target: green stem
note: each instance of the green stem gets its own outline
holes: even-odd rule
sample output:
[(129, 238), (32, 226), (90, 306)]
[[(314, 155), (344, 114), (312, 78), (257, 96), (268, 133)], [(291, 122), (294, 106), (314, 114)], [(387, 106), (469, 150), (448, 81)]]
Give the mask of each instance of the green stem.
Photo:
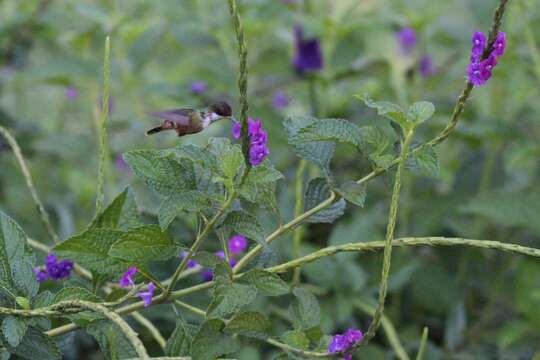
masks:
[(408, 154), (409, 147), (414, 136), (414, 131), (410, 130), (406, 135), (402, 145), (401, 154), (395, 177), (395, 180), (392, 194), (390, 210), (389, 211), (385, 245), (383, 259), (383, 265), (381, 273), (381, 280), (379, 290), (379, 298), (377, 307), (371, 323), (362, 344), (367, 344), (371, 338), (373, 338), (379, 326), (384, 309), (387, 291), (388, 281), (391, 263), (392, 245), (396, 223), (398, 210), (401, 187), (401, 179)]
[(15, 157), (20, 167), (28, 189), (40, 215), (42, 221), (46, 228), (49, 235), (55, 244), (59, 242), (59, 238), (50, 221), (50, 217), (41, 200), (33, 183), (31, 175), (21, 150), (15, 138), (7, 129), (0, 125), (0, 133), (6, 140), (10, 146)]
[[(295, 192), (295, 207), (294, 214), (296, 218), (301, 215), (303, 211), (304, 205), (304, 197), (303, 184), (305, 171), (307, 166), (307, 162), (304, 159), (300, 160), (296, 175)], [(303, 228), (299, 226), (294, 230), (293, 239), (293, 254), (295, 258), (300, 257), (301, 253), (301, 242), (303, 234)], [(301, 268), (295, 269), (292, 283), (297, 286), (300, 282)]]
[(103, 94), (101, 108), (100, 120), (98, 129), (99, 147), (98, 172), (96, 201), (95, 212), (96, 219), (102, 211), (104, 200), (105, 164), (107, 155), (107, 124), (109, 117), (110, 80), (110, 37), (107, 36), (105, 41), (104, 52), (103, 83)]
[(426, 327), (424, 327), (420, 345), (419, 350), (417, 355), (416, 360), (423, 360), (426, 348), (428, 336), (428, 328)]

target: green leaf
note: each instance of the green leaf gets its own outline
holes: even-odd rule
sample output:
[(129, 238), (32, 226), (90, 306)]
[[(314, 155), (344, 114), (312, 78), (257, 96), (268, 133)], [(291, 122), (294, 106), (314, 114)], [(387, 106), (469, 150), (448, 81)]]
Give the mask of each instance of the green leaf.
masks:
[(34, 273), (35, 262), (33, 257), (27, 257), (19, 260), (13, 261), (11, 265), (12, 269), (12, 278), (15, 286), (19, 294), (23, 294), (26, 298), (32, 298), (38, 294), (39, 288), (39, 284), (36, 278), (35, 271)]
[(280, 338), (286, 344), (295, 348), (302, 350), (307, 350), (311, 341), (306, 337), (306, 335), (300, 330), (291, 330), (282, 334)]
[(164, 351), (167, 356), (189, 356), (190, 352), (190, 347), (193, 337), (193, 335), (182, 319), (178, 318), (176, 322), (176, 325), (174, 330), (170, 337), (167, 341)]
[(39, 308), (48, 306), (52, 304), (55, 296), (50, 291), (46, 290), (47, 291), (43, 291), (37, 295), (37, 296), (32, 299), (31, 306), (33, 308)]
[(94, 222), (91, 226), (91, 228), (105, 228), (123, 230), (128, 230), (138, 226), (140, 226), (140, 221), (135, 197), (132, 190), (128, 187), (114, 199), (108, 207), (104, 211)]
[(148, 187), (162, 195), (169, 195), (180, 192), (186, 189), (195, 189), (196, 183), (193, 163), (190, 159), (184, 158), (176, 158), (173, 154), (165, 155), (162, 152), (150, 150), (135, 150), (124, 154), (124, 159), (130, 166), (136, 176), (145, 182)]
[(354, 181), (348, 181), (340, 187), (338, 191), (340, 195), (348, 201), (358, 206), (363, 207), (365, 202), (366, 196), (366, 188), (365, 184), (359, 184)]
[(160, 226), (163, 231), (165, 231), (175, 218), (181, 215), (185, 212), (198, 212), (204, 209), (211, 207), (211, 203), (207, 194), (197, 190), (188, 190), (168, 196), (162, 203), (160, 207), (158, 217)]
[(321, 141), (297, 143), (294, 139), (302, 128), (309, 126), (318, 120), (312, 117), (298, 116), (288, 117), (284, 122), (284, 125), (287, 132), (288, 140), (289, 144), (292, 145), (295, 152), (299, 157), (314, 164), (320, 168), (324, 176), (328, 178), (330, 177), (330, 171), (329, 166), (335, 150), (335, 144), (331, 141)]
[(327, 141), (329, 140), (343, 142), (351, 144), (360, 150), (363, 148), (363, 142), (364, 142), (362, 129), (356, 125), (344, 119), (319, 119), (310, 125), (302, 128), (298, 132), (292, 139), (296, 143), (319, 141)]
[(224, 220), (220, 226), (221, 230), (232, 232), (230, 233), (242, 234), (248, 238), (252, 239), (260, 243), (264, 240), (264, 231), (262, 227), (255, 216), (241, 210), (234, 210), (229, 212)]
[(82, 287), (67, 287), (60, 290), (54, 297), (52, 303), (55, 304), (63, 301), (76, 300), (80, 300), (98, 303), (102, 301), (102, 299), (87, 289)]
[(271, 324), (269, 320), (261, 313), (250, 311), (236, 313), (231, 320), (229, 320), (224, 330), (226, 333), (243, 335), (244, 336), (264, 339), (268, 337), (268, 330)]
[[(330, 188), (326, 180), (322, 178), (315, 178), (310, 181), (305, 194), (304, 211), (308, 211), (327, 199), (330, 197)], [(331, 223), (343, 215), (346, 207), (346, 203), (342, 198), (324, 209), (319, 211), (307, 219), (308, 222), (317, 223)]]
[(394, 140), (388, 136), (379, 128), (370, 126), (365, 127), (362, 127), (364, 138), (364, 145), (362, 152), (367, 155), (368, 159), (374, 163), (377, 168), (387, 169), (393, 160), (395, 155), (393, 154), (391, 145)]
[(427, 145), (422, 147), (417, 151), (408, 156), (406, 166), (410, 169), (424, 175), (435, 178), (438, 178), (440, 168), (437, 154), (433, 147)]
[(406, 128), (409, 126), (407, 116), (403, 109), (397, 105), (390, 102), (384, 101), (374, 101), (366, 95), (361, 96), (357, 95), (355, 97), (364, 102), (366, 106), (377, 110), (378, 115), (382, 115), (389, 119), (394, 121), (400, 125), (401, 127)]
[(91, 323), (90, 325), (86, 327), (86, 331), (96, 339), (102, 351), (105, 358), (117, 360), (117, 359), (138, 358), (136, 351), (133, 348), (131, 344), (122, 331), (120, 331), (116, 325), (107, 320), (100, 320)]
[(87, 268), (100, 274), (116, 274), (121, 272), (126, 269), (126, 264), (109, 256), (109, 251), (113, 244), (121, 238), (124, 233), (118, 230), (106, 229), (89, 229), (81, 234), (70, 238), (55, 247), (54, 251), (58, 256), (70, 259)]
[(290, 292), (289, 287), (279, 276), (273, 273), (263, 270), (257, 269), (253, 269), (245, 273), (246, 274), (242, 276), (241, 280), (246, 282), (254, 286), (263, 294), (267, 296), (278, 296), (286, 294)]
[(19, 318), (12, 316), (8, 316), (3, 319), (1, 329), (2, 329), (2, 333), (8, 344), (12, 347), (17, 347), (21, 342), (27, 330), (28, 326), (28, 322), (23, 318)]
[(258, 184), (263, 183), (274, 182), (284, 178), (283, 174), (279, 171), (274, 168), (267, 163), (264, 163), (260, 165), (251, 169), (246, 179), (246, 183), (251, 183)]
[(237, 312), (241, 308), (246, 305), (251, 303), (255, 298), (257, 294), (257, 289), (253, 286), (236, 283), (222, 277), (217, 277), (212, 296), (212, 300), (207, 309), (207, 317), (221, 317), (228, 314)]
[(129, 231), (122, 234), (118, 241), (113, 244), (109, 252), (109, 256), (120, 259), (130, 263), (139, 264), (146, 263), (152, 261), (163, 261), (179, 254), (180, 247), (177, 245), (169, 234), (160, 230), (159, 226), (155, 225), (147, 225)]
[(313, 294), (302, 288), (297, 287), (292, 291), (296, 298), (289, 308), (289, 316), (297, 329), (307, 330), (319, 325), (320, 321), (320, 308), (317, 300)]
[(417, 102), (410, 106), (408, 115), (412, 122), (418, 125), (424, 122), (433, 116), (435, 109), (434, 105), (430, 102), (425, 101)]
[(61, 353), (56, 344), (47, 335), (33, 327), (29, 326), (23, 338), (18, 346), (12, 348), (9, 344), (5, 344), (9, 352), (27, 359), (52, 360), (61, 360)]
[(241, 174), (243, 172), (244, 164), (244, 160), (242, 152), (239, 146), (232, 146), (226, 151), (219, 156), (219, 164), (221, 171), (227, 179), (233, 181), (237, 174)]
[(204, 322), (195, 336), (191, 345), (191, 355), (193, 360), (213, 360), (224, 355), (231, 354), (239, 350), (239, 345), (233, 338), (223, 332), (225, 325), (223, 321), (218, 319), (209, 319)]
[(27, 274), (16, 274), (14, 279), (13, 274), (20, 269), (25, 269), (29, 266), (33, 267), (35, 264), (35, 259), (27, 243), (27, 238), (25, 234), (16, 222), (5, 214), (0, 211), (0, 298), (14, 299), (19, 294), (28, 297), (29, 293), (35, 293), (35, 275), (31, 279), (27, 277)]

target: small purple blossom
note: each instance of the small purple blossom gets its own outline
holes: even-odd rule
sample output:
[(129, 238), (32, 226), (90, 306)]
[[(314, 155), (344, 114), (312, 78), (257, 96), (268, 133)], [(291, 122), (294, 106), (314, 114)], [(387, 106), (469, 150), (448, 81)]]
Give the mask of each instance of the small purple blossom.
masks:
[(497, 58), (503, 55), (506, 47), (506, 41), (505, 34), (502, 32), (498, 33), (493, 45), (491, 53), (483, 60), (481, 60), (483, 55), (487, 48), (487, 42), (484, 34), (480, 32), (474, 32), (472, 38), (471, 61), (467, 68), (467, 77), (469, 82), (476, 87), (484, 85), (490, 78), (493, 70), (497, 64)]
[(302, 74), (309, 72), (318, 71), (323, 68), (323, 59), (320, 41), (318, 38), (306, 39), (304, 37), (304, 30), (300, 25), (296, 25), (294, 30), (295, 34), (295, 55), (293, 61), (293, 65), (297, 73)]
[(236, 235), (229, 239), (228, 244), (229, 250), (233, 255), (237, 255), (244, 251), (247, 247), (247, 239), (242, 235)]
[[(191, 258), (190, 258), (187, 263), (187, 266), (185, 266), (189, 269), (198, 267), (199, 265), (196, 261)], [(183, 259), (188, 255), (188, 253), (187, 251), (183, 251), (180, 256), (182, 260)]]
[(427, 78), (435, 73), (435, 70), (432, 57), (428, 55), (425, 55), (420, 58), (419, 65), (419, 70), (420, 74), (423, 78)]
[(128, 172), (130, 171), (130, 167), (129, 166), (125, 161), (122, 155), (121, 154), (117, 154), (115, 158), (115, 167), (118, 171), (123, 172)]
[(155, 289), (155, 284), (152, 282), (150, 282), (147, 287), (147, 291), (137, 293), (138, 296), (142, 299), (144, 303), (144, 307), (147, 307), (151, 305)]
[(71, 86), (65, 89), (65, 98), (68, 100), (74, 100), (78, 98), (78, 91), (75, 87)]
[(204, 282), (208, 282), (213, 280), (213, 272), (210, 270), (204, 270), (201, 272), (201, 276)]
[(57, 281), (65, 278), (69, 277), (73, 268), (74, 264), (71, 260), (58, 260), (55, 254), (52, 253), (47, 256), (45, 264), (44, 269), (39, 267), (35, 268), (35, 273), (39, 282), (44, 281), (49, 279)]
[[(341, 334), (337, 334), (333, 336), (328, 347), (328, 352), (333, 354), (346, 352), (358, 343), (362, 341), (364, 337), (363, 332), (357, 329), (351, 328)], [(348, 360), (352, 359), (352, 355), (346, 353), (343, 358), (344, 360)]]
[(282, 91), (276, 91), (273, 95), (272, 102), (272, 106), (277, 110), (281, 110), (285, 108), (289, 105), (289, 99), (286, 93)]
[(397, 38), (402, 52), (406, 54), (410, 53), (411, 50), (415, 47), (417, 42), (417, 38), (416, 33), (414, 29), (410, 27), (403, 27), (397, 34)]
[[(249, 158), (251, 165), (258, 166), (269, 154), (269, 150), (267, 146), (267, 134), (263, 127), (261, 120), (253, 120), (252, 118), (248, 118), (248, 135), (250, 139), (250, 145)], [(234, 122), (233, 124), (232, 133), (234, 138), (239, 139), (241, 136), (241, 126), (240, 122)]]
[(200, 95), (204, 94), (207, 91), (208, 87), (206, 82), (202, 81), (196, 81), (192, 83), (190, 87), (193, 94)]
[[(215, 254), (218, 258), (225, 259), (225, 254), (223, 250), (221, 250), (217, 252)], [(231, 268), (235, 266), (237, 262), (233, 257), (230, 257), (229, 262), (229, 264)]]
[(119, 284), (121, 288), (126, 288), (130, 286), (134, 286), (135, 284), (133, 280), (133, 276), (135, 275), (137, 271), (137, 267), (129, 267), (127, 271), (122, 275), (119, 281)]

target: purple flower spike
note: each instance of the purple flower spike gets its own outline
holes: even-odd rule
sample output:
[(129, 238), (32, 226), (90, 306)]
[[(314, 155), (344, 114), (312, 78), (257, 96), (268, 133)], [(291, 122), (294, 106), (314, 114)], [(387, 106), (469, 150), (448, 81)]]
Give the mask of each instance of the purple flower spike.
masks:
[(241, 123), (239, 122), (233, 122), (232, 133), (234, 138), (236, 139), (240, 139), (241, 135)]
[[(351, 329), (346, 330), (346, 332), (342, 334), (338, 334), (333, 336), (328, 347), (328, 352), (333, 354), (346, 352), (358, 343), (362, 341), (364, 337), (363, 333), (360, 330), (351, 328)], [(353, 355), (349, 354), (345, 354), (343, 358), (345, 360), (351, 360)]]
[(289, 99), (286, 93), (282, 91), (276, 91), (273, 96), (272, 102), (272, 106), (277, 110), (282, 110), (286, 108), (289, 104)]
[(155, 289), (155, 284), (152, 282), (150, 282), (147, 287), (147, 291), (145, 292), (139, 292), (137, 295), (142, 299), (144, 303), (144, 307), (147, 307), (151, 305)]
[(78, 95), (78, 90), (74, 87), (70, 86), (72, 87), (67, 87), (65, 90), (65, 98), (68, 100), (73, 100), (77, 99)]
[(473, 32), (472, 41), (471, 58), (471, 62), (475, 61), (475, 62), (479, 60), (483, 52), (486, 47), (486, 39), (485, 35), (481, 32)]
[(423, 55), (425, 56), (422, 56), (419, 62), (419, 70), (420, 74), (423, 78), (427, 78), (435, 73), (435, 70), (432, 57), (428, 55)]
[(35, 267), (34, 271), (38, 282), (42, 282), (48, 280), (49, 278), (48, 274), (41, 268), (39, 267)]
[(132, 278), (136, 273), (138, 268), (134, 267), (129, 267), (127, 271), (122, 275), (120, 279), (119, 284), (121, 288), (126, 288), (130, 286), (134, 286), (135, 284)]
[(51, 253), (47, 257), (45, 265), (45, 271), (49, 278), (53, 280), (60, 280), (69, 277), (73, 268), (74, 264), (71, 260), (60, 260), (59, 262), (55, 254)]
[(204, 94), (207, 90), (208, 87), (206, 82), (202, 81), (196, 81), (191, 84), (191, 90), (193, 94), (200, 95)]
[(304, 32), (301, 26), (297, 25), (295, 28), (295, 55), (293, 61), (293, 65), (297, 73), (302, 74), (309, 72), (318, 71), (323, 68), (323, 58), (319, 38), (308, 39), (304, 39)]
[(230, 251), (233, 255), (237, 255), (244, 251), (247, 247), (247, 239), (242, 235), (236, 235), (229, 239), (228, 244), (229, 249)]
[(493, 54), (497, 57), (504, 55), (504, 53), (506, 45), (506, 37), (504, 32), (499, 32), (495, 41), (493, 45), (493, 50), (492, 54)]
[[(269, 155), (269, 150), (266, 144), (267, 140), (267, 134), (262, 125), (262, 122), (259, 120), (253, 120), (252, 118), (248, 118), (248, 135), (250, 140), (250, 144), (249, 159), (252, 166), (256, 166), (260, 165), (265, 157)], [(237, 122), (233, 124), (232, 130), (234, 138), (239, 139), (241, 136), (241, 124)]]
[(414, 29), (410, 27), (404, 27), (398, 32), (397, 36), (402, 52), (406, 54), (410, 53), (411, 50), (415, 47), (417, 42), (417, 38), (416, 33)]
[(249, 153), (249, 158), (251, 165), (256, 166), (260, 165), (263, 161), (266, 156), (269, 155), (269, 151), (267, 147), (264, 145), (260, 146), (252, 146)]

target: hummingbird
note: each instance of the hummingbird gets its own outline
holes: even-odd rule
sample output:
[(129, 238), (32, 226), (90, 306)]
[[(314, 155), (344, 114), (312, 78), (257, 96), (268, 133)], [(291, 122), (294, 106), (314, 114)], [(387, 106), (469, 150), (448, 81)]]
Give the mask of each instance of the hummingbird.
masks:
[(162, 131), (173, 130), (180, 136), (191, 134), (199, 133), (214, 122), (221, 119), (228, 118), (234, 120), (232, 114), (232, 110), (229, 104), (223, 101), (218, 101), (203, 109), (184, 108), (150, 113), (150, 115), (163, 120), (161, 125), (151, 129), (146, 132), (148, 136)]

